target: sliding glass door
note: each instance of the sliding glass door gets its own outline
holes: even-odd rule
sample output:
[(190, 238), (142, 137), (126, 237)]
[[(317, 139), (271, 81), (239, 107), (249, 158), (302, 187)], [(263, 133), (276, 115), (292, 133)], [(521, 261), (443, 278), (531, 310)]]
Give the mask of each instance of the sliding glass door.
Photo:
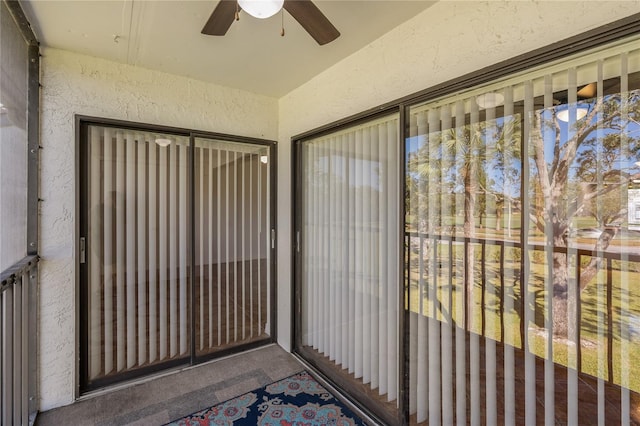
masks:
[(640, 171), (640, 52), (636, 41), (462, 94), (414, 105), (408, 110), (406, 231), (409, 323), (409, 387), (411, 424), (633, 424), (640, 421), (639, 343), (635, 330), (639, 314), (640, 253), (637, 212)]
[(372, 407), (377, 407), (379, 416), (389, 419), (396, 417), (398, 393), (399, 288), (397, 284), (399, 271), (398, 225), (399, 221), (399, 153), (398, 114), (377, 119), (299, 144), (300, 174), (299, 178), (300, 214), (298, 224), (300, 286), (297, 296), (301, 314), (297, 321), (297, 350), (324, 373), (353, 395), (369, 401)]
[(82, 216), (79, 249), (81, 277), (81, 388), (86, 390), (168, 366), (195, 361), (197, 357), (225, 353), (238, 348), (270, 340), (271, 315), (270, 302), (272, 278), (270, 144), (251, 141), (236, 142), (169, 132), (87, 123), (80, 124), (82, 162), (81, 169)]

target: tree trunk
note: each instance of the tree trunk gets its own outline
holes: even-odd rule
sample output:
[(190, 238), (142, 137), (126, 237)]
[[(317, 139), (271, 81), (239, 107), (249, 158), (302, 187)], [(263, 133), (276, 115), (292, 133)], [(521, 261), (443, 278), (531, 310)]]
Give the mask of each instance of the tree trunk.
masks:
[[(553, 256), (553, 321), (553, 334), (562, 337), (573, 339), (577, 336), (576, 332), (579, 325), (577, 323), (577, 298), (581, 292), (596, 275), (602, 266), (603, 260), (598, 257), (592, 257), (588, 265), (581, 269), (579, 284), (580, 288), (578, 292), (573, 287), (573, 294), (569, 294), (569, 280), (567, 255), (564, 253), (554, 253)], [(606, 250), (612, 240), (618, 232), (617, 228), (609, 228), (602, 232), (596, 243), (595, 250), (600, 251)]]
[(570, 300), (568, 281), (568, 261), (566, 253), (556, 253), (553, 253), (553, 279), (552, 318), (553, 334), (562, 337), (567, 337), (573, 334), (575, 327), (575, 314), (569, 318), (570, 308), (569, 300)]

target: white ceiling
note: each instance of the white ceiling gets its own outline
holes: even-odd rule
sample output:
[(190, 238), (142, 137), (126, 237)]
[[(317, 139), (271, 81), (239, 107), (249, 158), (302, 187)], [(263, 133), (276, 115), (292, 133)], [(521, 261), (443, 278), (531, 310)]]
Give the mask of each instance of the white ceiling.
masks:
[[(366, 0), (350, 1), (314, 0), (316, 4), (341, 33), (339, 39), (320, 47), (287, 12), (262, 21), (243, 12), (224, 37), (202, 35), (201, 30), (216, 5), (218, 0), (203, 1), (149, 0), (86, 0), (82, 1), (36, 0), (22, 0), (23, 8), (42, 45), (104, 58), (119, 62), (184, 76), (274, 97), (280, 97), (422, 11), (435, 2), (424, 0)], [(279, 35), (283, 17), (286, 36)]]

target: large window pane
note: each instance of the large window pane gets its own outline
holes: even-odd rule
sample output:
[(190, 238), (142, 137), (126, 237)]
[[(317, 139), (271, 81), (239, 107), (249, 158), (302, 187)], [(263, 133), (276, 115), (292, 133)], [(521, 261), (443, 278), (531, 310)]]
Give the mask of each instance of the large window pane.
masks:
[(398, 115), (393, 115), (301, 143), (301, 228), (300, 232), (301, 270), (300, 324), (298, 349), (330, 376), (347, 383), (354, 397), (369, 398), (374, 411), (383, 417), (395, 419), (398, 402), (398, 302), (398, 210)]
[(631, 43), (572, 60), (476, 90), (412, 107), (409, 116), (409, 134), (406, 142), (407, 158), (406, 237), (408, 249), (407, 277), (410, 324), (410, 410), (413, 423), (512, 423), (533, 422), (586, 424), (598, 419), (610, 422), (639, 421), (640, 347), (635, 332), (640, 309), (636, 283), (640, 282), (640, 250), (638, 246), (637, 189), (640, 176), (640, 53)]
[(271, 286), (271, 232), (269, 171), (271, 166), (268, 146), (220, 141), (196, 137), (194, 162), (195, 172), (195, 236), (195, 268), (194, 273), (196, 321), (196, 345), (198, 354), (206, 354), (266, 338), (271, 334), (269, 295)]
[(186, 357), (190, 352), (189, 302), (190, 298), (189, 248), (189, 174), (188, 169), (189, 137), (169, 135), (90, 125), (88, 129), (89, 158), (87, 255), (89, 296), (88, 317), (88, 382), (168, 360)]

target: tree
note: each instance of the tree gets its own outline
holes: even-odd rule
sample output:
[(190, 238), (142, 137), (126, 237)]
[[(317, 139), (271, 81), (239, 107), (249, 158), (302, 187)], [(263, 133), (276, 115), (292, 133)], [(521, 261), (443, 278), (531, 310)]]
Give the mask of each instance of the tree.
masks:
[[(555, 335), (573, 336), (576, 325), (568, 316), (569, 282), (568, 255), (566, 251), (572, 224), (578, 215), (593, 214), (603, 228), (594, 246), (595, 250), (605, 251), (618, 231), (627, 214), (625, 204), (612, 202), (606, 208), (602, 204), (603, 198), (625, 189), (632, 180), (640, 178), (635, 162), (640, 151), (639, 139), (627, 135), (631, 126), (637, 126), (640, 115), (640, 91), (600, 97), (579, 106), (589, 108), (585, 118), (576, 121), (568, 131), (561, 129), (561, 124), (555, 109), (541, 109), (534, 112), (530, 142), (530, 153), (534, 166), (533, 178), (539, 190), (532, 199), (530, 209), (530, 220), (534, 227), (545, 236), (547, 247), (561, 248), (552, 252), (553, 325)], [(602, 260), (594, 257), (588, 265), (582, 269), (579, 279), (580, 290), (584, 289), (597, 273)]]
[[(520, 162), (520, 118), (508, 117), (496, 120), (469, 122), (444, 131), (431, 132), (408, 157), (408, 184), (417, 194), (408, 194), (414, 205), (410, 202), (407, 211), (412, 217), (415, 215), (423, 219), (418, 221), (418, 231), (431, 234), (448, 232), (440, 226), (442, 219), (442, 211), (446, 209), (451, 217), (457, 214), (451, 201), (460, 194), (464, 200), (462, 233), (465, 238), (476, 238), (477, 217), (481, 223), (486, 214), (488, 197), (495, 199), (497, 205), (509, 195), (504, 195), (504, 187), (499, 190), (490, 188), (497, 184), (495, 176), (501, 176), (500, 184), (510, 184), (514, 179), (511, 164), (515, 161)], [(465, 257), (470, 260), (469, 267), (465, 271), (465, 280), (469, 297), (466, 310), (468, 318), (473, 318), (475, 309), (473, 295), (475, 284), (474, 260), (476, 255), (474, 244), (466, 244)], [(428, 253), (429, 248), (423, 252)]]

